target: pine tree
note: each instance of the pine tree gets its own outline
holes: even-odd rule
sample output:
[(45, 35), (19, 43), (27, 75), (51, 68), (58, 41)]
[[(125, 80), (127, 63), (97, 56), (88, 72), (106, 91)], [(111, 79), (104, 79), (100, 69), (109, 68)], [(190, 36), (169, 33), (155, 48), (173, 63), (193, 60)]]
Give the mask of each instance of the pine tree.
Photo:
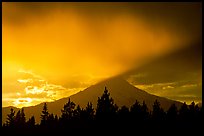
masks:
[(74, 112), (73, 116), (75, 120), (80, 120), (81, 118), (81, 114), (83, 110), (84, 109), (81, 109), (79, 105), (78, 105), (76, 109), (74, 109)]
[(126, 121), (128, 121), (129, 115), (129, 108), (125, 106), (122, 106), (118, 111), (119, 120)]
[(49, 114), (48, 110), (47, 105), (45, 102), (44, 104), (41, 116), (41, 125), (46, 125), (47, 123), (48, 118)]
[(148, 120), (149, 119), (149, 115), (148, 108), (145, 102), (146, 101), (143, 101), (143, 105), (141, 106), (141, 110), (142, 120)]
[(152, 116), (153, 120), (157, 121), (159, 124), (159, 122), (164, 120), (165, 114), (164, 110), (160, 107), (160, 104), (156, 99), (153, 105), (153, 107)]
[(94, 118), (94, 110), (93, 106), (91, 102), (89, 104), (89, 101), (85, 109), (86, 117), (87, 120), (93, 120)]
[(179, 111), (179, 119), (183, 121), (185, 120), (186, 122), (188, 120), (189, 114), (189, 109), (186, 103), (184, 102)]
[(25, 113), (24, 112), (24, 108), (22, 108), (21, 111), (21, 125), (24, 126), (25, 126), (26, 120)]
[(199, 106), (197, 105), (199, 104), (196, 104), (194, 109), (195, 111), (195, 117), (197, 121), (199, 118), (199, 114), (201, 110)]
[(58, 121), (58, 116), (56, 114), (54, 119), (57, 124)]
[(168, 110), (167, 113), (167, 117), (168, 121), (172, 122), (176, 121), (178, 113), (178, 110), (175, 104), (172, 104)]
[(14, 122), (14, 123), (16, 127), (20, 127), (21, 123), (21, 114), (19, 109), (15, 117)]
[(116, 117), (116, 112), (118, 108), (116, 104), (114, 104), (114, 100), (110, 97), (110, 93), (108, 91), (106, 87), (105, 86), (105, 90), (103, 94), (100, 98), (98, 98), (96, 113), (96, 118), (98, 118), (100, 120), (110, 120)]
[(53, 127), (55, 124), (55, 119), (53, 113), (52, 113), (48, 115), (47, 123), (49, 127)]
[(139, 102), (136, 100), (134, 104), (131, 106), (130, 110), (131, 116), (133, 120), (137, 120), (137, 121), (141, 120), (142, 114), (141, 106)]
[(196, 113), (195, 110), (195, 105), (194, 100), (189, 106), (189, 112), (191, 119), (191, 121), (194, 117)]
[(59, 119), (57, 115), (56, 116), (55, 114), (53, 123), (55, 127), (58, 127), (59, 123)]
[(72, 119), (74, 115), (75, 103), (71, 101), (70, 102), (70, 97), (67, 103), (66, 103), (61, 111), (62, 113), (62, 119), (65, 120), (71, 120)]
[(11, 113), (7, 115), (7, 117), (6, 126), (13, 127), (14, 127), (15, 119), (15, 110), (14, 112), (13, 108), (11, 108), (10, 112)]
[(30, 128), (33, 128), (35, 125), (35, 117), (33, 116), (30, 118), (29, 119), (27, 122), (27, 126)]

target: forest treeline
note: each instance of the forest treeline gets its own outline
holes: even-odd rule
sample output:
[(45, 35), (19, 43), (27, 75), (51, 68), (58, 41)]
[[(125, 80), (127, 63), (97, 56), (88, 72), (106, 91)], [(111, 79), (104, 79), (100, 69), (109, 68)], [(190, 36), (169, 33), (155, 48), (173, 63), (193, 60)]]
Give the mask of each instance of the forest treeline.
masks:
[(54, 115), (54, 114), (49, 112), (49, 108), (45, 102), (41, 113), (41, 120), (40, 124), (36, 124), (34, 115), (26, 121), (26, 117), (23, 108), (16, 113), (12, 108), (7, 116), (7, 120), (2, 127), (5, 132), (12, 132), (19, 133), (32, 134), (44, 132), (44, 133), (65, 132), (86, 132), (96, 130), (103, 132), (106, 130), (118, 131), (122, 130), (127, 131), (133, 130), (137, 131), (144, 130), (154, 130), (158, 129), (159, 131), (164, 130), (174, 130), (183, 128), (184, 129), (188, 128), (193, 129), (199, 129), (200, 125), (197, 124), (202, 123), (203, 118), (202, 116), (203, 112), (203, 108), (196, 105), (193, 101), (189, 106), (185, 103), (178, 109), (175, 104), (172, 104), (168, 110), (164, 111), (162, 107), (160, 106), (160, 102), (156, 100), (153, 105), (153, 110), (149, 110), (144, 100), (142, 104), (141, 104), (136, 100), (134, 104), (129, 108), (125, 106), (119, 107), (115, 104), (113, 99), (109, 96), (111, 95), (105, 87), (105, 90), (101, 97), (98, 97), (97, 106), (94, 110), (92, 103), (88, 103), (85, 108), (81, 108), (80, 105), (77, 105), (69, 99), (67, 103), (65, 103), (61, 110), (61, 116)]

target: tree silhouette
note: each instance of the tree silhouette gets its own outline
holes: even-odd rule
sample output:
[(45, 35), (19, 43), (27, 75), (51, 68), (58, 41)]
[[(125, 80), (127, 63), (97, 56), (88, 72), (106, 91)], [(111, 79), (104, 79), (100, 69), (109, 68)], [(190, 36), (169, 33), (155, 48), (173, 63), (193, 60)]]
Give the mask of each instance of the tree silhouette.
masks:
[(54, 128), (54, 126), (55, 126), (57, 122), (55, 122), (55, 118), (53, 114), (54, 113), (52, 113), (48, 115), (47, 123), (49, 127)]
[(118, 108), (116, 104), (114, 104), (114, 100), (110, 97), (110, 93), (108, 91), (106, 87), (105, 86), (105, 90), (101, 97), (98, 97), (97, 107), (96, 112), (96, 118), (100, 120), (107, 121), (105, 120), (110, 120), (114, 118), (116, 114), (116, 112)]
[(16, 127), (21, 128), (23, 128), (25, 126), (26, 120), (24, 112), (24, 111), (23, 107), (22, 109), (18, 111), (15, 117), (14, 123)]
[(118, 113), (122, 116), (127, 116), (129, 112), (129, 108), (125, 106), (122, 106), (118, 111)]
[(168, 110), (167, 113), (167, 120), (172, 123), (174, 122), (174, 124), (177, 119), (178, 111), (178, 110), (175, 104), (172, 104)]
[(129, 108), (123, 105), (118, 111), (118, 106), (113, 102), (115, 101), (111, 98), (106, 86), (104, 92), (98, 99), (96, 111), (93, 107), (92, 103), (88, 103), (84, 110), (80, 105), (75, 106), (75, 103), (69, 100), (63, 107), (61, 111), (61, 115), (58, 119), (58, 116), (48, 112), (47, 103), (44, 103), (41, 115), (41, 120), (40, 125), (35, 123), (35, 118), (33, 115), (26, 123), (26, 119), (24, 109), (19, 110), (15, 116), (15, 111), (11, 108), (10, 112), (7, 116), (6, 123), (3, 124), (3, 130), (8, 133), (13, 132), (17, 134), (42, 134), (42, 132), (53, 134), (53, 132), (67, 132), (71, 135), (71, 132), (86, 132), (90, 133), (90, 130), (99, 130), (99, 132), (112, 130), (111, 131), (115, 132), (120, 132), (117, 130), (123, 130), (128, 133), (131, 129), (134, 132), (137, 128), (137, 132), (145, 130), (155, 130), (159, 128), (161, 130), (169, 130), (169, 128), (172, 130), (187, 130), (200, 130), (200, 124), (203, 120), (203, 108), (201, 108), (193, 102), (188, 106), (185, 102), (178, 111), (176, 104), (172, 104), (169, 109), (165, 112), (160, 105), (160, 102), (156, 99), (153, 105), (153, 110), (149, 111), (144, 100), (141, 105), (137, 99), (134, 104)]
[(149, 119), (149, 115), (148, 108), (145, 102), (146, 101), (143, 101), (143, 105), (141, 107), (141, 117), (142, 115), (141, 119), (144, 121), (147, 121)]
[(57, 115), (56, 114), (54, 118), (55, 122), (58, 122), (59, 119)]
[(129, 108), (125, 106), (122, 106), (118, 111), (118, 115), (119, 121), (121, 121), (123, 123), (127, 123), (129, 120)]
[(187, 121), (188, 120), (189, 110), (187, 104), (184, 102), (179, 111), (179, 119), (182, 121)]
[(156, 99), (153, 105), (152, 118), (152, 119), (158, 121), (156, 122), (161, 123), (161, 121), (163, 121), (165, 116), (165, 112), (164, 111), (160, 106), (160, 102)]
[(20, 110), (19, 110), (16, 115), (14, 121), (14, 123), (18, 128), (21, 123), (21, 115)]
[(35, 124), (35, 117), (33, 116), (30, 118), (29, 119), (27, 122), (27, 126), (30, 128), (34, 128)]
[(137, 100), (136, 100), (134, 104), (132, 105), (130, 109), (131, 117), (134, 121), (134, 122), (137, 121), (141, 121), (141, 116), (142, 118), (141, 112), (142, 114), (141, 106)]
[(199, 116), (200, 109), (198, 105), (196, 104), (195, 106), (194, 100), (189, 106), (189, 117), (190, 115), (189, 120), (193, 123), (194, 123), (198, 121), (199, 120), (198, 116)]
[(73, 116), (75, 120), (80, 120), (81, 118), (82, 109), (81, 109), (79, 105), (78, 105), (76, 109), (74, 109)]
[(62, 117), (61, 115), (62, 119), (67, 120), (71, 120), (72, 119), (74, 115), (75, 103), (71, 101), (70, 102), (70, 97), (67, 103), (66, 103), (61, 111), (62, 113)]
[(26, 122), (26, 116), (25, 118), (24, 108), (22, 108), (21, 111), (21, 124), (24, 126)]
[(197, 105), (199, 104), (196, 104), (194, 109), (195, 113), (195, 118), (197, 122), (200, 118), (199, 119), (199, 115), (201, 112), (201, 108)]
[(195, 118), (196, 113), (194, 100), (189, 106), (189, 113), (191, 117), (192, 120), (194, 116)]
[(15, 112), (13, 108), (12, 109), (11, 107), (10, 112), (7, 116), (7, 120), (6, 121), (5, 126), (7, 126), (11, 128), (13, 128), (15, 125)]
[(92, 103), (89, 103), (89, 101), (84, 111), (85, 113), (85, 118), (90, 121), (94, 119), (94, 109)]
[(44, 104), (41, 116), (41, 125), (45, 126), (46, 124), (47, 126), (47, 122), (49, 115), (47, 104), (48, 103), (44, 103)]
[(10, 114), (7, 115), (7, 117), (6, 126), (13, 127), (14, 127), (15, 117), (15, 110), (14, 112), (13, 108), (10, 109)]

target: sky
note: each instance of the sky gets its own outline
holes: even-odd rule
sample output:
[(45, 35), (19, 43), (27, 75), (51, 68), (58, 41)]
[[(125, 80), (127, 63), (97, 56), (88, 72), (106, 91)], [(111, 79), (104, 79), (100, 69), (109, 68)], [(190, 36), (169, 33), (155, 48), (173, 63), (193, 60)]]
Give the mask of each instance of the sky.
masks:
[(198, 102), (202, 102), (202, 43), (198, 43), (193, 45), (165, 56), (141, 67), (127, 72), (126, 74), (123, 74), (127, 80), (137, 87), (147, 91), (150, 93), (176, 100), (183, 102), (187, 102), (189, 105), (193, 101)]
[(27, 3), (9, 3), (3, 2), (2, 7), (2, 106), (14, 106), (19, 107), (35, 105), (45, 101), (53, 101), (76, 93), (104, 79), (118, 75), (122, 76), (135, 86), (153, 94), (176, 100), (189, 102), (193, 101), (198, 102), (202, 102), (202, 61), (202, 30), (202, 7), (201, 3), (118, 3), (38, 3), (31, 2)]

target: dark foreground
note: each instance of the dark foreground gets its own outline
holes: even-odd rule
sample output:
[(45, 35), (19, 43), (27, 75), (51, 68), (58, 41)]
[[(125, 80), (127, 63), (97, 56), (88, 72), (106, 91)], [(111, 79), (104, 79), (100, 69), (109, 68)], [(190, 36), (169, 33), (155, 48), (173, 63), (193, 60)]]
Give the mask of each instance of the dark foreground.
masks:
[(33, 136), (42, 135), (80, 135), (84, 136), (111, 135), (115, 136), (120, 135), (131, 135), (151, 135), (149, 136), (158, 135), (190, 135), (196, 136), (202, 134), (203, 124), (203, 108), (196, 105), (193, 101), (189, 106), (185, 103), (178, 109), (174, 103), (166, 112), (160, 106), (160, 104), (156, 99), (153, 105), (153, 110), (149, 110), (144, 101), (142, 105), (137, 101), (129, 108), (125, 106), (118, 108), (108, 92), (105, 87), (104, 93), (98, 100), (97, 107), (98, 108), (94, 109), (91, 103), (88, 103), (86, 108), (84, 109), (79, 106), (75, 106), (75, 103), (69, 100), (64, 106), (61, 111), (62, 112), (61, 116), (54, 115), (48, 112), (48, 108), (45, 102), (43, 109), (42, 107), (41, 120), (40, 124), (36, 124), (34, 115), (26, 121), (24, 110), (19, 110), (16, 114), (12, 108), (11, 111), (7, 116), (7, 121), (3, 125), (1, 132), (4, 135), (14, 135), (12, 136), (21, 135), (35, 135)]

